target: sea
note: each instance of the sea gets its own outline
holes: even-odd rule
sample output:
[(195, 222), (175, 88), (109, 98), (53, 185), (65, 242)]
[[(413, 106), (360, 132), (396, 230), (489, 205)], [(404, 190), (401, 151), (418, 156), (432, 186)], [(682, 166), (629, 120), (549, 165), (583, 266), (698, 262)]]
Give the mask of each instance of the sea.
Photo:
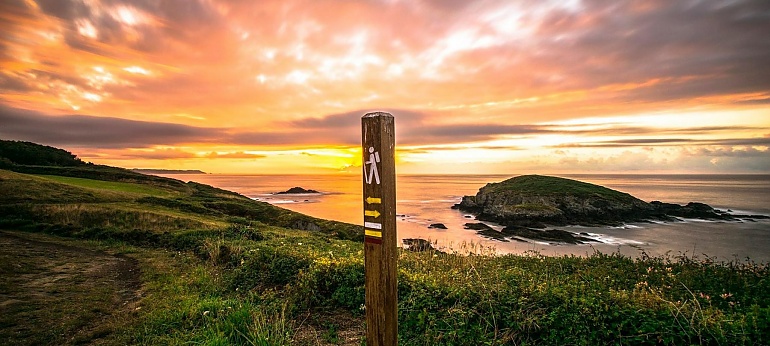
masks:
[[(631, 223), (616, 227), (585, 227), (577, 226), (553, 227), (573, 232), (589, 234), (596, 242), (574, 245), (536, 241), (515, 241), (503, 242), (483, 237), (472, 230), (465, 229), (464, 224), (475, 221), (470, 214), (450, 208), (465, 195), (473, 195), (487, 183), (503, 181), (515, 175), (398, 175), (397, 180), (397, 230), (399, 241), (408, 238), (422, 238), (434, 242), (435, 246), (445, 251), (462, 253), (470, 251), (503, 254), (539, 254), (551, 256), (570, 255), (584, 256), (595, 252), (618, 253), (632, 257), (645, 256), (684, 256), (702, 259), (709, 258), (719, 261), (750, 261), (770, 263), (770, 220), (713, 221), (692, 219), (670, 222)], [(168, 174), (164, 176), (187, 181), (194, 181), (237, 192), (253, 199), (316, 217), (363, 225), (362, 179), (361, 175), (270, 175)], [(582, 174), (560, 176), (604, 186), (630, 194), (645, 201), (658, 201), (681, 204), (692, 202), (706, 203), (717, 209), (737, 214), (770, 215), (770, 175), (652, 175), (630, 174)], [(283, 195), (276, 193), (296, 186), (319, 191), (317, 194)], [(434, 223), (443, 223), (448, 229), (434, 229), (427, 226)], [(503, 226), (485, 222), (499, 231)]]

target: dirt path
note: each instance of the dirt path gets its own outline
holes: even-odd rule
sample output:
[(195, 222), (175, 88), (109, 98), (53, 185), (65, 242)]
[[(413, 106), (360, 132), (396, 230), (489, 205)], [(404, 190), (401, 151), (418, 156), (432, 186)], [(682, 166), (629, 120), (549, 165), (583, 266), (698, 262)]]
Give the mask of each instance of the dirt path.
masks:
[(42, 235), (17, 232), (0, 231), (0, 345), (19, 345), (103, 343), (105, 338), (109, 336), (129, 320), (141, 293), (140, 273), (136, 259), (122, 255), (114, 255), (90, 249), (75, 242), (62, 240)]
[(300, 318), (301, 322), (293, 341), (297, 345), (330, 346), (338, 345), (347, 346), (359, 346), (366, 333), (363, 316), (354, 316), (349, 312), (338, 310), (324, 313), (322, 312), (310, 313)]

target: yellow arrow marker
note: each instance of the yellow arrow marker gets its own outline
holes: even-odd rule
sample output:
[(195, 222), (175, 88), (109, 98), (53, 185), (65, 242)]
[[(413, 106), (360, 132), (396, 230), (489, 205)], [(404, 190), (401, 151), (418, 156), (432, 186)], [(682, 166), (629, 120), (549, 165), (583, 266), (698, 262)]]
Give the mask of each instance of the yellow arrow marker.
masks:
[(381, 198), (367, 197), (366, 200), (367, 203), (370, 204), (381, 204)]
[(381, 215), (379, 211), (375, 210), (365, 210), (364, 213), (365, 216), (373, 216), (371, 217), (377, 218)]

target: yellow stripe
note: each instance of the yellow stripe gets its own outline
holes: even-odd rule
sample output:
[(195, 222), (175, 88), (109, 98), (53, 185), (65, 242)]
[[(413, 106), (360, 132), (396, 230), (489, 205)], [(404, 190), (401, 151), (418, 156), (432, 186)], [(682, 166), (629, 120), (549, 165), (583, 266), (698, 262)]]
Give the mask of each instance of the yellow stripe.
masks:
[(382, 232), (380, 231), (378, 231), (366, 229), (365, 231), (365, 235), (368, 236), (376, 237), (381, 238), (382, 236)]

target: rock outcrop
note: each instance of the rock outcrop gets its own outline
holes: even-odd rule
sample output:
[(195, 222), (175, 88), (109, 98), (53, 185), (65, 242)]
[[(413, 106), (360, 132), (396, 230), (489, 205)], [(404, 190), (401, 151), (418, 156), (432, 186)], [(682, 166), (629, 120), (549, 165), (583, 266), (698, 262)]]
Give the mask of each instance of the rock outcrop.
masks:
[(465, 196), (455, 208), (468, 212), (476, 213), (479, 220), (494, 221), (505, 225), (535, 227), (543, 228), (545, 224), (561, 225), (570, 224), (592, 225), (603, 224), (614, 224), (631, 221), (639, 221), (648, 217), (653, 209), (649, 204), (630, 195), (600, 186), (569, 179), (548, 176), (526, 175), (509, 179), (503, 182), (487, 184), (474, 196)]
[(289, 189), (289, 190), (281, 192), (277, 192), (276, 194), (316, 194), (321, 192), (315, 190), (309, 189), (305, 189), (301, 187), (293, 187)]
[(573, 244), (580, 244), (592, 242), (598, 243), (600, 241), (583, 236), (583, 235), (557, 229), (547, 229), (543, 230), (520, 227), (510, 227), (510, 226), (503, 229), (501, 233), (506, 237), (520, 237), (538, 241), (562, 243)]
[(431, 241), (419, 238), (407, 238), (402, 240), (405, 249), (409, 251), (416, 252), (429, 252), (439, 254), (444, 254), (444, 252), (439, 250), (434, 247)]
[(322, 230), (320, 226), (313, 222), (308, 220), (301, 220), (301, 219), (296, 221), (291, 224), (290, 228), (301, 230), (311, 231), (315, 232), (319, 232)]
[(648, 203), (628, 194), (597, 185), (564, 178), (534, 175), (525, 175), (512, 178), (499, 183), (492, 183), (482, 187), (475, 196), (466, 196), (452, 208), (476, 214), (478, 220), (491, 221), (511, 227), (545, 228), (545, 225), (617, 225), (630, 222), (639, 222), (653, 220), (673, 220), (677, 217), (725, 220), (734, 219), (730, 214), (715, 210), (706, 204), (693, 202), (683, 206), (668, 203), (656, 202)]

